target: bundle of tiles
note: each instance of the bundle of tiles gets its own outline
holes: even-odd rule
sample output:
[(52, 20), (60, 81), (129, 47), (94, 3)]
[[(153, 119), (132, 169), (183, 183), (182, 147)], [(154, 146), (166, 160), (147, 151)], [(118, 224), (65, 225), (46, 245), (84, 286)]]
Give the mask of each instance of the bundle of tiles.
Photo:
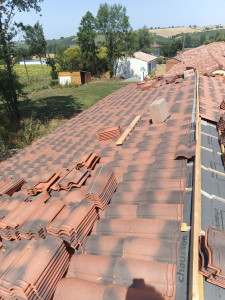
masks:
[(51, 189), (56, 190), (62, 190), (62, 189), (70, 191), (73, 187), (79, 188), (85, 183), (86, 179), (90, 176), (90, 172), (85, 165), (80, 169), (73, 168), (70, 170), (54, 184), (51, 188)]
[(36, 184), (31, 188), (29, 188), (27, 189), (28, 193), (34, 196), (38, 194), (39, 193), (46, 191), (50, 191), (51, 186), (58, 180), (60, 174), (58, 173), (54, 173), (52, 174), (45, 174), (43, 178)]
[(219, 286), (225, 288), (225, 232), (218, 229), (211, 227), (206, 228), (205, 236), (200, 236), (199, 249), (199, 273), (205, 276), (207, 281), (211, 283)]
[(224, 98), (220, 104), (220, 109), (225, 110), (225, 100)]
[[(49, 224), (57, 215), (64, 207), (64, 203), (59, 200), (52, 201), (48, 203), (41, 203), (40, 198), (34, 201), (30, 202), (14, 203), (16, 205), (11, 206), (11, 210), (0, 220), (0, 235), (3, 239), (10, 240), (18, 240), (22, 238), (22, 237), (28, 239), (34, 238), (36, 239), (41, 238), (45, 238), (47, 234), (46, 228)], [(16, 202), (16, 200), (12, 201)]]
[(224, 115), (222, 115), (217, 123), (217, 129), (221, 131), (222, 132), (225, 128), (225, 122)]
[(104, 210), (111, 199), (113, 194), (115, 191), (117, 187), (117, 183), (115, 175), (112, 169), (108, 167), (102, 166), (101, 168), (100, 166), (96, 172), (96, 176), (94, 177), (92, 182), (90, 186), (90, 191), (84, 196), (87, 198), (91, 200), (96, 204), (94, 205), (102, 210)]
[(51, 299), (57, 285), (63, 276), (69, 264), (69, 255), (63, 242), (60, 238), (49, 236), (45, 239), (34, 240), (28, 241), (23, 239), (20, 241), (6, 242), (0, 250), (0, 269), (1, 273), (0, 284), (0, 298), (7, 299)]
[(12, 195), (22, 187), (25, 182), (25, 180), (18, 177), (12, 177), (7, 180), (0, 182), (0, 196), (3, 196), (1, 195), (6, 194), (10, 196)]
[(14, 195), (11, 197), (7, 195), (2, 195), (0, 198), (0, 220), (2, 219), (19, 206), (21, 202), (27, 201), (28, 200), (24, 197), (14, 196)]
[(92, 201), (88, 199), (83, 199), (79, 202), (71, 203), (67, 206), (65, 206), (59, 214), (47, 228), (47, 232), (52, 235), (58, 236), (63, 240), (71, 247), (75, 249), (77, 246), (82, 244), (86, 237), (89, 233), (98, 217), (98, 214)]
[(219, 139), (220, 143), (224, 145), (225, 145), (225, 130), (223, 130), (220, 134)]
[(51, 198), (52, 201), (48, 203), (44, 203), (40, 205), (39, 206), (36, 212), (28, 218), (18, 230), (20, 235), (20, 238), (30, 239), (35, 238), (33, 239), (45, 238), (47, 235), (47, 227), (52, 221), (60, 212), (64, 207), (65, 205), (63, 202), (57, 199)]
[(86, 166), (88, 170), (93, 170), (95, 166), (99, 161), (100, 160), (99, 151), (95, 152), (97, 153), (91, 153), (87, 155), (87, 153), (82, 160), (82, 162), (78, 163), (75, 168), (78, 170), (79, 170), (83, 167)]
[(121, 133), (121, 129), (120, 126), (113, 126), (115, 127), (111, 127), (98, 130), (98, 135), (99, 141), (104, 141), (109, 140), (120, 137)]

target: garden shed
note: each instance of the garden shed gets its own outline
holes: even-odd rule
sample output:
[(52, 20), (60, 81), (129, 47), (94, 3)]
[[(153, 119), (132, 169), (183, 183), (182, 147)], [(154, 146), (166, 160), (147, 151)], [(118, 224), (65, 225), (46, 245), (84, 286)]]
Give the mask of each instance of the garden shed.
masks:
[(58, 76), (59, 84), (61, 85), (70, 84), (79, 85), (83, 85), (83, 84), (91, 82), (91, 74), (90, 72), (82, 71), (75, 71), (71, 72), (67, 71), (61, 71), (63, 72), (58, 72)]

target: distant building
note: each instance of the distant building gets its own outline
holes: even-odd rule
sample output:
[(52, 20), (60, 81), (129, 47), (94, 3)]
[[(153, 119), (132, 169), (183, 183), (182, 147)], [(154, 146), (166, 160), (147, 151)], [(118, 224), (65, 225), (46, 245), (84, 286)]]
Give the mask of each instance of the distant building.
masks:
[[(40, 60), (25, 60), (25, 63), (28, 65), (37, 65), (41, 64)], [(44, 58), (42, 61), (42, 64), (46, 64), (46, 60)], [(24, 61), (19, 61), (19, 64), (22, 65), (24, 64)]]
[(155, 55), (156, 57), (160, 57), (160, 45), (159, 45), (155, 43), (156, 44), (152, 44), (151, 47), (155, 49)]
[(114, 62), (114, 75), (116, 76), (120, 76), (124, 78), (127, 78), (136, 77), (140, 79), (143, 79), (143, 77), (147, 76), (151, 70), (156, 70), (157, 57), (140, 51), (139, 52), (135, 52), (131, 58), (131, 56), (122, 58), (119, 59)]

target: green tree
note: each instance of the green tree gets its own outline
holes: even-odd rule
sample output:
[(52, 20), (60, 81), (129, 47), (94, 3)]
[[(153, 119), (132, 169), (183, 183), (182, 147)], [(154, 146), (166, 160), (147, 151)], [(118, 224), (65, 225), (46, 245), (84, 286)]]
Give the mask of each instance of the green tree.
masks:
[(38, 57), (40, 61), (42, 67), (43, 77), (44, 75), (44, 69), (42, 61), (42, 57), (45, 57), (46, 55), (46, 51), (47, 43), (45, 39), (42, 25), (38, 22), (33, 26), (28, 26), (24, 27), (25, 34), (24, 36), (25, 40), (29, 47), (29, 52), (30, 50), (31, 55), (34, 55)]
[(109, 64), (109, 69), (112, 77), (113, 72), (113, 68), (114, 62), (117, 58), (122, 57), (127, 50), (127, 44), (131, 30), (131, 27), (129, 22), (129, 18), (126, 14), (126, 8), (119, 4), (109, 5), (106, 3), (100, 5), (97, 15), (96, 20), (96, 28), (100, 34), (104, 35), (108, 54)]
[(153, 53), (154, 51), (152, 47), (151, 48), (151, 44), (155, 43), (154, 42), (154, 36), (150, 33), (149, 29), (145, 26), (144, 27), (138, 30), (137, 32), (138, 50), (142, 51), (146, 53)]
[(217, 41), (225, 41), (225, 36), (219, 35), (216, 40)]
[(18, 78), (15, 74), (13, 67), (13, 63), (14, 47), (13, 38), (16, 36), (19, 25), (12, 20), (16, 12), (29, 12), (32, 8), (38, 12), (40, 11), (39, 3), (44, 0), (1, 0), (0, 3), (0, 59), (3, 64), (3, 69), (1, 69), (0, 74), (1, 81), (0, 88), (0, 99), (6, 104), (6, 108), (11, 118), (19, 121), (20, 117), (18, 106), (18, 98), (21, 93), (21, 86), (18, 81)]
[(22, 59), (24, 63), (24, 65), (26, 72), (28, 82), (30, 85), (30, 79), (26, 63), (26, 60), (30, 58), (30, 53), (28, 49), (24, 48), (18, 48), (16, 51), (16, 57), (19, 61), (20, 60)]
[(191, 48), (192, 46), (192, 40), (190, 35), (188, 33), (185, 37), (184, 47), (187, 48)]
[(204, 45), (207, 45), (211, 43), (211, 40), (208, 39), (204, 41)]
[(99, 48), (96, 51), (96, 63), (97, 68), (96, 70), (98, 74), (99, 72), (99, 74), (104, 72), (108, 70), (108, 61), (107, 48), (103, 46)]
[(50, 43), (46, 45), (48, 46), (47, 47), (46, 52), (50, 54), (56, 54), (56, 52), (57, 44), (55, 43)]
[(161, 50), (164, 56), (167, 57), (173, 57), (177, 55), (177, 51), (182, 50), (182, 40), (180, 39), (176, 40), (172, 40), (164, 41), (162, 44)]
[(79, 45), (83, 56), (84, 62), (84, 68), (87, 70), (91, 70), (93, 74), (94, 72), (95, 74), (95, 65), (96, 55), (95, 51), (96, 49), (95, 40), (97, 33), (96, 35), (95, 26), (95, 19), (93, 15), (88, 11), (84, 17), (82, 19), (80, 25), (78, 29), (79, 30), (77, 34), (78, 41), (78, 45)]
[(66, 46), (64, 46), (60, 44), (58, 44), (56, 48), (56, 54), (58, 58), (61, 57), (63, 57), (64, 52), (69, 48)]
[(51, 58), (49, 57), (46, 62), (47, 65), (51, 67), (51, 76), (53, 80), (58, 78), (57, 69), (57, 65), (56, 67), (57, 62), (55, 58)]
[(204, 33), (200, 35), (200, 45), (203, 45), (206, 39), (206, 35)]
[(78, 70), (82, 69), (82, 53), (80, 47), (76, 46), (72, 48), (68, 48), (64, 53), (64, 59), (65, 65), (67, 70), (72, 71)]

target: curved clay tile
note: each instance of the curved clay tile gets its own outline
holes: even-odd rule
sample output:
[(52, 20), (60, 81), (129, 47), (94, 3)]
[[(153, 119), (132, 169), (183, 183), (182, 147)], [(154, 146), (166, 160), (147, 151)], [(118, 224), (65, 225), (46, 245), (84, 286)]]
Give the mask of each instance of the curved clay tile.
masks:
[(192, 142), (192, 143), (185, 144), (187, 143), (182, 143), (178, 145), (176, 151), (174, 155), (174, 159), (178, 159), (183, 158), (190, 159), (195, 156), (195, 154), (196, 142)]

